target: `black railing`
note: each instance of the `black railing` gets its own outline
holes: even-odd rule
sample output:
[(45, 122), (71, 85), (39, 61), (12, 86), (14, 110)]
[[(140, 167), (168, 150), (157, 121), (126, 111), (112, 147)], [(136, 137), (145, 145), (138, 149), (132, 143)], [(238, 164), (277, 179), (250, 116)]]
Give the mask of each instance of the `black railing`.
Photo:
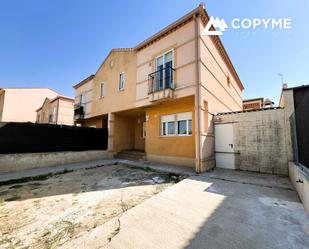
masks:
[(85, 113), (84, 112), (84, 105), (80, 103), (76, 104), (74, 106), (74, 113), (75, 119), (79, 119), (83, 118)]
[(175, 69), (171, 67), (167, 67), (152, 73), (148, 75), (148, 80), (149, 88), (148, 92), (149, 94), (151, 93), (160, 91), (164, 89), (174, 89), (174, 85), (173, 81), (174, 73)]

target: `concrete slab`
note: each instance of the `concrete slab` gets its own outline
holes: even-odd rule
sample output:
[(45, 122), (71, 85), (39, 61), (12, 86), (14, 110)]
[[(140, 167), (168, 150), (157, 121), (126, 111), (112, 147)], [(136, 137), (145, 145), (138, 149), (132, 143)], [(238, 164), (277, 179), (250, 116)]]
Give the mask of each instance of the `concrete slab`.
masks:
[(85, 162), (75, 163), (56, 166), (40, 168), (31, 169), (23, 170), (15, 172), (0, 173), (0, 183), (25, 178), (40, 176), (51, 174), (54, 174), (63, 172), (67, 170), (69, 171), (86, 168), (92, 168), (101, 166), (117, 164), (118, 160), (108, 159), (105, 160), (100, 160)]
[(196, 175), (195, 170), (192, 168), (184, 166), (173, 165), (169, 164), (165, 164), (147, 161), (139, 161), (127, 160), (123, 160), (119, 159), (119, 163), (127, 165), (132, 166), (143, 168), (149, 168), (156, 171), (161, 172), (177, 174), (189, 176)]
[(117, 164), (118, 163), (136, 167), (143, 168), (149, 168), (161, 172), (177, 174), (189, 176), (191, 175), (195, 175), (194, 169), (192, 168), (181, 166), (167, 164), (163, 164), (146, 161), (138, 161), (118, 159), (103, 159), (105, 160), (100, 160), (85, 162), (75, 163), (56, 166), (40, 168), (30, 169), (14, 172), (0, 173), (0, 183), (25, 178), (40, 176), (51, 174), (61, 173), (66, 170), (71, 171), (86, 168), (90, 168), (99, 167)]
[[(287, 189), (286, 180), (272, 177), (259, 178), (260, 174), (256, 174), (257, 181), (254, 173), (227, 171), (216, 171), (198, 176), (192, 176), (125, 212), (119, 220), (119, 228), (105, 248), (145, 248), (149, 249), (156, 248), (195, 248), (281, 248), (309, 248), (309, 220), (301, 203), (296, 193), (290, 185)], [(276, 182), (284, 182), (282, 188)], [(229, 179), (224, 179), (226, 173)]]

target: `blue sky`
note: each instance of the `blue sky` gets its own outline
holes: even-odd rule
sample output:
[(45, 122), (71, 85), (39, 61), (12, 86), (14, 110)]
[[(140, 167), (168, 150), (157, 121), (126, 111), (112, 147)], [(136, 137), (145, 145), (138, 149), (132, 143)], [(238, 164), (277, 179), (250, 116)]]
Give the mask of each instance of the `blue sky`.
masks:
[[(185, 0), (145, 1), (59, 0), (0, 0), (0, 86), (5, 87), (50, 87), (65, 95), (74, 96), (72, 86), (96, 71), (110, 50), (115, 47), (130, 47), (134, 46), (196, 7), (201, 2)], [(235, 18), (292, 18), (292, 30), (275, 31), (259, 29), (254, 32), (243, 31), (237, 32), (231, 28), (227, 30), (221, 38), (226, 49), (245, 87), (243, 98), (261, 97), (268, 97), (278, 101), (281, 88), (281, 80), (277, 73), (284, 73), (284, 79), (290, 87), (309, 83), (308, 75), (309, 53), (309, 16), (307, 12), (309, 8), (309, 0), (256, 0), (252, 1), (234, 0), (205, 0), (207, 10), (210, 16), (219, 16), (228, 22)]]

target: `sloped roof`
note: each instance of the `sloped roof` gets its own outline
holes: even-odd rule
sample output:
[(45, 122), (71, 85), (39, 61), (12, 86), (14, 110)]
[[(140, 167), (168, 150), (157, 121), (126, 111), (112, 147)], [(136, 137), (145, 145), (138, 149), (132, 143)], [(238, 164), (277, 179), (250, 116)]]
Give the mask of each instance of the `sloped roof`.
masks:
[[(156, 42), (185, 24), (190, 21), (196, 16), (200, 16), (203, 23), (206, 24), (210, 19), (206, 11), (204, 2), (198, 5), (199, 6), (188, 13), (174, 22), (140, 43), (136, 46), (132, 48), (115, 48), (111, 50), (102, 63), (97, 71), (98, 72), (102, 66), (113, 52), (120, 52), (129, 51), (127, 52), (135, 51), (139, 51)], [(230, 71), (232, 75), (239, 87), (240, 87), (243, 91), (244, 87), (230, 59), (219, 37), (220, 36), (211, 36), (211, 38), (220, 55), (223, 59)], [(78, 84), (74, 86), (75, 89), (80, 86), (83, 81)], [(210, 28), (214, 30), (213, 26)]]

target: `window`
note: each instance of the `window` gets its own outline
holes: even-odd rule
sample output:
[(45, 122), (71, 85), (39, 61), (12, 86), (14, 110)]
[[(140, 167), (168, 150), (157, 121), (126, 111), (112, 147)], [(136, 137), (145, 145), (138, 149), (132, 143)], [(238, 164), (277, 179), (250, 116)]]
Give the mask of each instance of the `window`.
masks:
[(173, 77), (172, 73), (173, 63), (173, 50), (172, 50), (156, 58), (156, 75), (155, 90), (159, 90), (167, 88), (171, 88), (173, 85)]
[(177, 134), (180, 135), (184, 136), (185, 135), (192, 135), (192, 113), (190, 112), (186, 112), (188, 113), (179, 113), (175, 116), (177, 116)]
[(119, 76), (119, 88), (118, 86), (119, 91), (123, 91), (124, 90), (125, 78), (125, 74), (124, 73), (120, 73)]
[(192, 135), (192, 114), (191, 112), (187, 112), (185, 113), (181, 113), (161, 116), (161, 136), (174, 136), (176, 135), (181, 136), (185, 136)]
[(83, 92), (80, 96), (80, 105), (83, 106), (85, 105), (85, 95)]
[(146, 122), (143, 122), (142, 129), (142, 138), (145, 138), (146, 136)]
[(104, 97), (105, 93), (104, 85), (103, 81), (100, 85), (100, 97)]

